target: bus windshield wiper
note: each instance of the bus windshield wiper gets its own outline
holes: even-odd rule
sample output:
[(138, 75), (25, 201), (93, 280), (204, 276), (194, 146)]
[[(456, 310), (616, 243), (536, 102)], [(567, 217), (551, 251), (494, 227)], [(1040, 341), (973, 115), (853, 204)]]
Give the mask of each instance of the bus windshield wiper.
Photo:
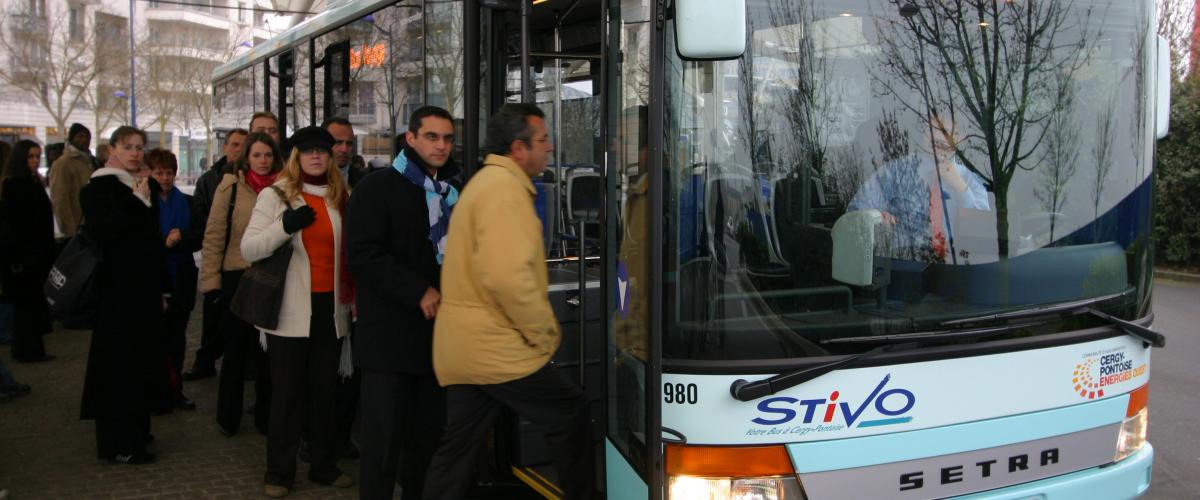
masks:
[(730, 385), (730, 392), (733, 397), (741, 401), (751, 401), (798, 385), (859, 360), (866, 359), (885, 353), (904, 350), (920, 346), (923, 342), (974, 339), (996, 335), (1019, 329), (1042, 324), (1042, 322), (1026, 322), (1021, 323), (966, 330), (949, 330), (890, 335), (853, 337), (824, 340), (821, 344), (884, 343), (883, 345), (867, 351), (815, 366), (800, 369), (752, 382), (741, 378)]
[(961, 326), (984, 322), (1003, 320), (1023, 319), (1049, 315), (1060, 316), (1076, 316), (1086, 314), (1102, 319), (1127, 334), (1135, 337), (1150, 345), (1161, 348), (1165, 346), (1165, 336), (1141, 325), (1112, 316), (1093, 307), (1097, 304), (1121, 297), (1125, 293), (1119, 293), (1075, 301), (1067, 302), (1008, 312), (991, 314), (945, 321), (938, 325), (943, 326)]

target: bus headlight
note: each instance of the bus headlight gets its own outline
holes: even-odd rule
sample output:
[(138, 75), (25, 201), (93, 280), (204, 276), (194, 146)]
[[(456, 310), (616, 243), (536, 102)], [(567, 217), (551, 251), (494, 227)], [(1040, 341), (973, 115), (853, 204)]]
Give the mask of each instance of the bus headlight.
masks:
[(1132, 391), (1129, 395), (1130, 399), (1127, 409), (1127, 416), (1122, 425), (1118, 436), (1114, 462), (1122, 460), (1140, 450), (1147, 443), (1148, 410), (1147, 406), (1148, 394), (1148, 384)]
[(674, 500), (802, 500), (806, 498), (796, 477), (726, 478), (708, 478), (688, 476), (669, 476), (669, 499)]
[(787, 451), (783, 445), (738, 447), (732, 446), (694, 446), (670, 444), (666, 450), (666, 466), (668, 498), (672, 500), (802, 500), (806, 498)]
[(1147, 432), (1148, 410), (1144, 408), (1134, 416), (1125, 419), (1118, 436), (1117, 446), (1114, 461), (1119, 461), (1137, 452), (1144, 446), (1147, 441)]

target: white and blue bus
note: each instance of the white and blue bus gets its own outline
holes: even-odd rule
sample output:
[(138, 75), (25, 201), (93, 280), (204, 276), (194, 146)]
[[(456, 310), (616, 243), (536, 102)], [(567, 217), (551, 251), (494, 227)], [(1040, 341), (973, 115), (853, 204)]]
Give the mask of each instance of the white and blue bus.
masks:
[[(1150, 350), (1165, 339), (1150, 329), (1152, 284), (1151, 197), (1155, 140), (1166, 133), (1169, 84), (1166, 44), (1155, 35), (1156, 3), (1149, 0), (331, 0), (328, 9), (232, 60), (213, 73), (216, 128), (244, 126), (253, 111), (274, 111), (289, 131), (339, 115), (354, 123), (357, 152), (367, 167), (389, 165), (409, 112), (424, 104), (440, 105), (454, 114), (458, 137), (455, 155), (470, 175), (481, 157), (482, 123), (505, 102), (534, 102), (546, 111), (556, 151), (548, 172), (535, 180), (551, 275), (550, 296), (565, 336), (553, 364), (572, 375), (591, 397), (599, 486), (612, 499), (1131, 498), (1148, 490), (1153, 452), (1146, 435)], [(537, 426), (513, 416), (497, 427), (487, 470), (550, 499), (562, 495)]]

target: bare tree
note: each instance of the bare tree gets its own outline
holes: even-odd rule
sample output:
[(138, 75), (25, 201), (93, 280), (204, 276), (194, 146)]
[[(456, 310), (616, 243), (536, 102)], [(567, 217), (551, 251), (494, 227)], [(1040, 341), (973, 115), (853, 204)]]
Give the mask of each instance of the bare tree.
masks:
[(463, 5), (461, 1), (427, 3), (424, 19), (426, 28), (425, 39), (425, 64), (426, 96), (431, 102), (433, 96), (443, 96), (444, 107), (456, 116), (462, 116), (462, 101), (464, 86), (462, 78), (463, 52), (462, 42), (463, 22)]
[(1095, 139), (1091, 152), (1093, 157), (1096, 170), (1094, 179), (1090, 190), (1093, 206), (1093, 225), (1097, 239), (1099, 235), (1099, 212), (1101, 200), (1107, 181), (1107, 177), (1113, 166), (1113, 143), (1112, 136), (1115, 126), (1115, 114), (1117, 107), (1117, 99), (1114, 91), (1109, 96), (1106, 102), (1096, 114)]
[(1193, 0), (1156, 0), (1158, 13), (1157, 26), (1157, 33), (1166, 39), (1170, 47), (1172, 76), (1174, 81), (1182, 81), (1189, 71), (1190, 63), (1198, 54), (1193, 53), (1193, 22), (1195, 14), (1195, 4)]
[[(1053, 242), (1055, 229), (1058, 217), (1068, 200), (1067, 193), (1068, 184), (1075, 174), (1079, 152), (1079, 128), (1073, 114), (1074, 86), (1070, 81), (1060, 81), (1059, 85), (1063, 86), (1062, 100), (1050, 116), (1049, 131), (1046, 136), (1041, 165), (1038, 170), (1039, 174), (1039, 183), (1034, 193), (1049, 216), (1049, 242)], [(1059, 74), (1059, 78), (1065, 80), (1065, 76)]]
[(64, 12), (47, 12), (34, 10), (36, 2), (8, 2), (0, 14), (0, 51), (8, 55), (7, 64), (0, 64), (0, 81), (19, 89), (34, 99), (51, 117), (60, 131), (64, 131), (74, 111), (86, 102), (87, 91), (96, 79), (101, 65), (92, 58), (96, 30), (88, 30), (80, 23), (73, 27)]
[[(969, 131), (957, 142), (948, 127), (940, 132), (948, 144), (959, 143), (956, 154), (958, 161), (979, 176), (996, 197), (996, 227), (999, 256), (1006, 259), (1009, 253), (1009, 187), (1018, 170), (1031, 170), (1065, 90), (1058, 75), (1070, 78), (1087, 60), (1096, 34), (1088, 32), (1091, 9), (1077, 8), (1071, 0), (1044, 2), (1003, 2), (991, 0), (888, 0), (900, 14), (899, 18), (878, 20), (882, 50), (882, 71), (892, 76), (876, 75), (886, 94), (894, 96), (909, 111), (921, 118), (972, 125), (956, 127), (960, 131)], [(1060, 36), (1072, 31), (1071, 39)]]

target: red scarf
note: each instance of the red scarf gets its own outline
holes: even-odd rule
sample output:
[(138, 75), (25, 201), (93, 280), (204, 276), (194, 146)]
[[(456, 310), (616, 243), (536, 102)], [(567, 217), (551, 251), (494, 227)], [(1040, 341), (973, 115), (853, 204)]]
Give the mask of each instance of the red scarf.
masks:
[(265, 175), (259, 175), (252, 169), (247, 169), (245, 172), (245, 180), (252, 189), (257, 194), (270, 185), (275, 181), (278, 172)]

